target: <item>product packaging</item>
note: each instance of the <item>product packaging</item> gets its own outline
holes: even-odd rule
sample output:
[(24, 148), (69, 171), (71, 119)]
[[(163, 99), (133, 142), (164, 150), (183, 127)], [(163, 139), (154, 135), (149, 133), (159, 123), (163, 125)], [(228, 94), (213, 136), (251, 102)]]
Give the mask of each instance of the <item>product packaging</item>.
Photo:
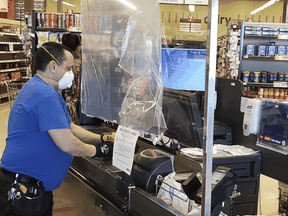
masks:
[(277, 48), (277, 54), (284, 55), (285, 55), (286, 51), (286, 46), (284, 45), (278, 45)]
[(259, 45), (258, 48), (258, 56), (266, 56), (266, 46), (264, 45)]
[(275, 45), (271, 45), (273, 46), (267, 46), (267, 56), (270, 57), (275, 56), (275, 53), (276, 49)]
[(250, 56), (254, 56), (254, 45), (252, 44), (247, 44), (246, 47), (246, 51), (245, 55)]
[(255, 71), (254, 74), (254, 78), (253, 82), (255, 83), (259, 83), (260, 82), (260, 78), (261, 74), (259, 71)]

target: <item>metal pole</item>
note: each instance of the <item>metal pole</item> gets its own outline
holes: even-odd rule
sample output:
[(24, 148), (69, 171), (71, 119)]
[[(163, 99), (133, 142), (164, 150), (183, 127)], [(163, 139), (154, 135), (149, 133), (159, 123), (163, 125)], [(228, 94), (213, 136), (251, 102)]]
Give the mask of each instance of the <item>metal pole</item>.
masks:
[(215, 105), (214, 106), (215, 97), (215, 89), (216, 69), (217, 47), (218, 24), (218, 20), (219, 0), (208, 0), (208, 13), (207, 36), (206, 59), (206, 68), (205, 91), (204, 116), (203, 147), (203, 158), (202, 189), (202, 197), (201, 216), (211, 215), (211, 182), (212, 178), (213, 144), (214, 113)]

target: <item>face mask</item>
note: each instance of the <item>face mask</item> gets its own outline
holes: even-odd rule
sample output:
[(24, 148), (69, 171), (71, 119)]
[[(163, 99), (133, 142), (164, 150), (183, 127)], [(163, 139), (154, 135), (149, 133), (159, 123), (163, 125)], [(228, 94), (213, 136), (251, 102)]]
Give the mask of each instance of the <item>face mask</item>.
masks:
[(68, 88), (70, 88), (72, 85), (72, 83), (74, 79), (74, 72), (73, 74), (72, 70), (68, 71), (67, 71), (59, 81), (58, 85), (59, 85), (58, 89), (61, 90)]

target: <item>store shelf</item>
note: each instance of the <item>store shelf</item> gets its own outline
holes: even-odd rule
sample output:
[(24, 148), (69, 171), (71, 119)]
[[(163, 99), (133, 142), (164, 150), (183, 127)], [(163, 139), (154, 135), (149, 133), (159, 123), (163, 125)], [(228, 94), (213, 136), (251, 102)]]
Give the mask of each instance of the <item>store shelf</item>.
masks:
[(2, 69), (1, 68), (0, 73), (7, 72), (11, 72), (23, 70), (29, 68), (27, 67), (20, 67), (22, 68), (18, 68), (6, 69)]
[(6, 35), (13, 36), (20, 36), (20, 32), (19, 34), (14, 33), (10, 33), (0, 32), (0, 36)]
[(0, 60), (0, 63), (7, 63), (20, 62), (27, 62), (30, 60), (28, 59), (14, 59), (16, 60), (12, 59), (14, 60)]
[(23, 51), (0, 51), (0, 54), (4, 54), (17, 53), (23, 53)]
[[(7, 98), (8, 97), (8, 93), (4, 93), (6, 94), (0, 94), (0, 99), (3, 98)], [(18, 94), (20, 90), (19, 91), (15, 91), (10, 93), (10, 95)]]
[(0, 84), (2, 84), (2, 85), (6, 83), (4, 82), (14, 82), (19, 80), (21, 79), (12, 79), (14, 80), (9, 79), (11, 80), (1, 81), (0, 80)]
[(69, 30), (64, 28), (48, 28), (42, 27), (38, 27), (37, 26), (36, 31), (43, 31), (58, 32), (69, 32)]
[(273, 87), (273, 83), (255, 83), (249, 82), (246, 84), (243, 83), (243, 86), (252, 87), (266, 88)]
[(25, 43), (17, 42), (0, 42), (0, 44), (13, 44), (20, 45)]
[(269, 61), (288, 61), (288, 59), (286, 60), (282, 59), (284, 60), (279, 60), (274, 58), (276, 57), (266, 57), (262, 56), (264, 57), (254, 56), (243, 56), (243, 58), (241, 59), (246, 60), (254, 60)]
[[(243, 83), (243, 86), (250, 87), (268, 88), (287, 88), (287, 82), (283, 81), (276, 81), (275, 83), (256, 83), (248, 82), (247, 84)], [(278, 84), (276, 82), (280, 82), (280, 84), (276, 85)], [(281, 83), (284, 83), (282, 86)]]
[(257, 38), (264, 38), (268, 39), (269, 38), (278, 39), (278, 35), (274, 36), (270, 36), (260, 35), (245, 35), (245, 38), (250, 38), (248, 37)]

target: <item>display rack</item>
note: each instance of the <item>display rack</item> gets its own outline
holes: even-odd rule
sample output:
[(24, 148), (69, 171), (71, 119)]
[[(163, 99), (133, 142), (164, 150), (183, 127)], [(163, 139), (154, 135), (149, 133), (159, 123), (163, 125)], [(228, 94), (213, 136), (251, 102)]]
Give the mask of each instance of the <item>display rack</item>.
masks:
[[(288, 82), (288, 75), (287, 71), (288, 63), (287, 49), (288, 43), (288, 25), (280, 23), (271, 23), (249, 22), (241, 21), (240, 50), (240, 62), (238, 74), (238, 79), (242, 81), (243, 83), (244, 92), (249, 96), (262, 97), (263, 88), (269, 88), (269, 94), (267, 98), (279, 99), (283, 99), (287, 98), (287, 92), (283, 93), (286, 95), (280, 97), (278, 93), (280, 88), (286, 88), (284, 85), (283, 87), (272, 84), (279, 81)], [(269, 53), (269, 50), (271, 45), (275, 47), (275, 52)], [(279, 46), (285, 47), (285, 51), (280, 52)], [(247, 44), (252, 47), (249, 53), (248, 51)], [(260, 46), (262, 46), (262, 50), (260, 51)]]
[(240, 57), (239, 59), (240, 53), (239, 54), (240, 49), (240, 45), (241, 27), (241, 21), (237, 20), (230, 20), (228, 24), (227, 30), (228, 38), (227, 43), (226, 60), (225, 58), (226, 64), (226, 77), (230, 78), (234, 78), (238, 76), (238, 71), (240, 63)]
[(18, 37), (21, 35), (21, 28), (24, 24), (23, 22), (12, 20), (4, 19), (0, 19), (0, 24), (2, 27), (2, 32), (0, 32), (0, 91), (0, 99), (7, 98), (8, 94), (7, 83), (11, 83), (20, 79), (23, 77), (27, 77), (29, 69), (29, 59), (25, 55), (22, 48), (23, 44)]

